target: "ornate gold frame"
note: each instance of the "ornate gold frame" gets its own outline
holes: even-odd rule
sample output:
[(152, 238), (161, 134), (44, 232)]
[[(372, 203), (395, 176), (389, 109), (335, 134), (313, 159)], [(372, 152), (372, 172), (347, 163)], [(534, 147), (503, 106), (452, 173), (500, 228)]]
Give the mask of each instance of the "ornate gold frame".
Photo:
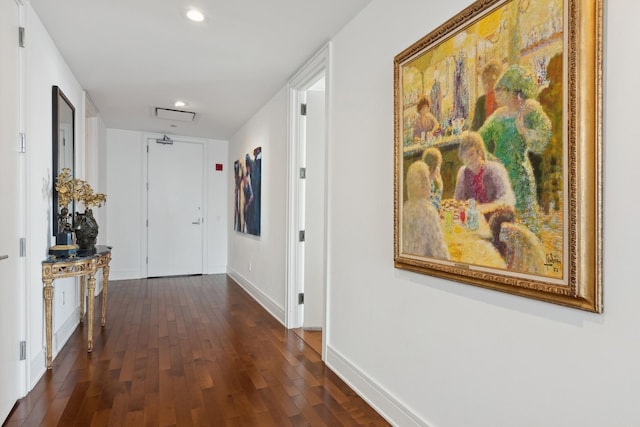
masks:
[(394, 57), (394, 259), (395, 267), (557, 304), (599, 313), (603, 311), (602, 296), (602, 110), (603, 0), (563, 0), (565, 17), (563, 30), (565, 69), (565, 97), (564, 110), (566, 125), (564, 172), (565, 176), (564, 235), (565, 272), (560, 281), (509, 271), (498, 271), (469, 264), (451, 262), (402, 253), (402, 223), (404, 156), (406, 141), (404, 125), (404, 105), (402, 88), (403, 66), (420, 55), (438, 48), (439, 44), (461, 32), (491, 12), (511, 2), (526, 2), (526, 0), (479, 0)]

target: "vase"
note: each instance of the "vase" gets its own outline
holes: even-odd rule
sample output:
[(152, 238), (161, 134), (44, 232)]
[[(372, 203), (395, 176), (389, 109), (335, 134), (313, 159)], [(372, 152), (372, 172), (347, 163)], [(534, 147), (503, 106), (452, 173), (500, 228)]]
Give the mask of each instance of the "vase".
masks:
[(76, 212), (74, 223), (74, 230), (76, 237), (76, 242), (78, 246), (78, 256), (85, 256), (94, 254), (96, 250), (95, 246), (99, 228), (91, 209), (86, 209), (84, 213), (80, 213)]

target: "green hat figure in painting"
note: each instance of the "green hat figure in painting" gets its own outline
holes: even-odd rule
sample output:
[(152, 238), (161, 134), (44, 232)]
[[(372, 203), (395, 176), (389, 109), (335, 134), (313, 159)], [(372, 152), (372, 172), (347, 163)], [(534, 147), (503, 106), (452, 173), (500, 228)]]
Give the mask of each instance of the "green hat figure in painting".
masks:
[(512, 65), (505, 71), (496, 84), (496, 90), (505, 90), (505, 91), (521, 93), (525, 99), (530, 99), (537, 97), (538, 89), (535, 80), (531, 73), (521, 66), (517, 65)]

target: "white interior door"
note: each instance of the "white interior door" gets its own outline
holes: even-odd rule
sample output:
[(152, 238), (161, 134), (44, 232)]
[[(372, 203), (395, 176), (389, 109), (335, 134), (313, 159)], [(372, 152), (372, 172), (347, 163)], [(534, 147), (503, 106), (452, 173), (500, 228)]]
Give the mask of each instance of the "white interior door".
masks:
[(20, 227), (19, 168), (18, 140), (19, 130), (19, 49), (17, 41), (19, 17), (19, 8), (14, 0), (0, 1), (0, 116), (1, 120), (0, 131), (0, 197), (2, 201), (0, 212), (0, 375), (2, 382), (0, 389), (0, 421), (4, 420), (20, 395), (21, 372), (19, 358), (20, 333), (21, 327), (19, 304), (20, 304), (19, 261), (19, 231)]
[(203, 238), (204, 234), (203, 191), (204, 183), (203, 176), (204, 147), (202, 143), (183, 142), (175, 141), (171, 144), (161, 144), (150, 138), (148, 142), (148, 254), (147, 277), (203, 274)]
[(304, 293), (303, 320), (303, 328), (310, 330), (321, 329), (324, 322), (324, 306), (325, 260), (325, 133), (325, 90), (307, 90), (306, 128), (305, 149), (306, 177), (303, 181), (305, 189), (304, 206), (304, 226), (305, 230), (303, 279)]

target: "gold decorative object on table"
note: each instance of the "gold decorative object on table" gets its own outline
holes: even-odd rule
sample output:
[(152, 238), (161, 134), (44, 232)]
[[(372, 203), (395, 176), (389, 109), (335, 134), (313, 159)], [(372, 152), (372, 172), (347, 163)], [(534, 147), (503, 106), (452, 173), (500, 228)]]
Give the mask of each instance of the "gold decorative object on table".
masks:
[(76, 241), (80, 255), (89, 255), (95, 252), (95, 245), (99, 227), (93, 215), (91, 207), (99, 207), (106, 202), (106, 195), (102, 193), (95, 193), (91, 186), (84, 180), (73, 178), (69, 168), (64, 168), (57, 177), (55, 187), (58, 193), (58, 202), (61, 209), (60, 219), (56, 239), (56, 246), (51, 248), (50, 253), (55, 256), (57, 251), (63, 250), (74, 244), (70, 239), (72, 225), (68, 220), (68, 205), (72, 202), (79, 202), (86, 208), (84, 213), (76, 212), (74, 216), (73, 227), (76, 237)]

